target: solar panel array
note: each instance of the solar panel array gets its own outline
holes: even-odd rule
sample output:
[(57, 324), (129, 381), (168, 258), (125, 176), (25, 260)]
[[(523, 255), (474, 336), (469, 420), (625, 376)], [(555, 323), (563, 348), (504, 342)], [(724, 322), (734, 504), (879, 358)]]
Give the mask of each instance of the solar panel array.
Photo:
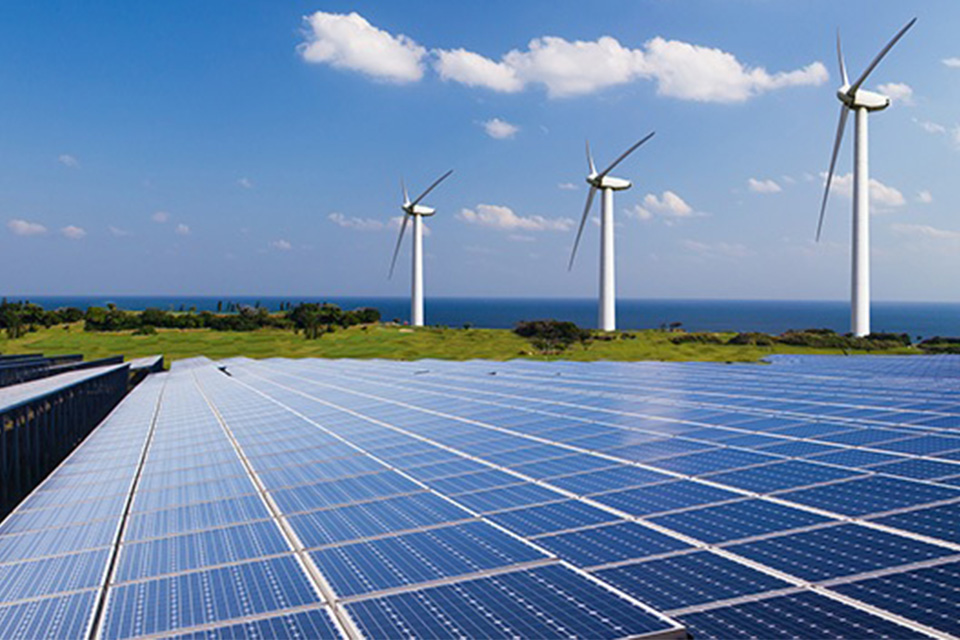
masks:
[(0, 527), (0, 637), (430, 637), (682, 637), (684, 627), (695, 637), (941, 637), (960, 634), (960, 391), (960, 357), (786, 359), (773, 365), (434, 362), (275, 360), (188, 361), (147, 379)]

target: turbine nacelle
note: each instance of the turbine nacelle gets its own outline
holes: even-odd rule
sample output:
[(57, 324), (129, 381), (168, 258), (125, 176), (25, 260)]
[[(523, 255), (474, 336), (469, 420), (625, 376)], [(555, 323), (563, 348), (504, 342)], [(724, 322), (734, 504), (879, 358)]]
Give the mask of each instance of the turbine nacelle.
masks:
[(616, 191), (629, 189), (632, 185), (631, 181), (607, 175), (592, 174), (586, 178), (586, 182), (594, 188), (603, 189), (611, 189)]
[(851, 94), (849, 85), (844, 85), (838, 89), (837, 94), (838, 99), (846, 106), (851, 109), (865, 108), (869, 111), (880, 111), (890, 106), (891, 100), (888, 96), (863, 89), (858, 89)]
[(408, 215), (414, 215), (424, 217), (428, 217), (434, 215), (436, 211), (435, 209), (427, 206), (417, 204), (415, 205), (406, 204), (401, 206), (401, 209)]

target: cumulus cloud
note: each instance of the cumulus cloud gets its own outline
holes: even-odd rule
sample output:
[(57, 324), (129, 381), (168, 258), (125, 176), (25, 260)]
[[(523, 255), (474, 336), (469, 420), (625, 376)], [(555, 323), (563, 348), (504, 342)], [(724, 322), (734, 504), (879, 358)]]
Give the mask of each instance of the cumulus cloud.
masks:
[(7, 224), (9, 230), (16, 235), (23, 236), (32, 236), (46, 234), (47, 228), (41, 224), (21, 219), (10, 219)]
[(69, 154), (62, 154), (58, 156), (58, 162), (63, 165), (69, 168), (78, 168), (80, 163), (76, 157)]
[(952, 68), (960, 68), (960, 57), (950, 57), (942, 60), (942, 63), (946, 66)]
[(60, 232), (65, 237), (72, 240), (79, 240), (85, 237), (88, 233), (82, 228), (74, 225), (71, 225), (61, 228)]
[(913, 224), (892, 224), (891, 229), (896, 233), (901, 235), (942, 240), (950, 240), (955, 241), (960, 240), (960, 231), (944, 230), (927, 225)]
[(465, 208), (456, 216), (461, 220), (468, 223), (503, 230), (542, 231), (567, 231), (572, 228), (574, 221), (569, 218), (547, 218), (537, 215), (524, 217), (518, 215), (511, 209), (505, 206), (485, 204), (478, 204), (475, 210)]
[(108, 227), (109, 232), (115, 237), (125, 237), (133, 234), (129, 231), (112, 225)]
[(423, 77), (424, 67), (422, 60), (427, 50), (405, 35), (393, 35), (372, 25), (356, 12), (345, 15), (318, 11), (306, 18), (306, 41), (297, 48), (304, 61), (312, 63), (327, 64), (335, 68), (359, 72), (378, 80), (396, 83), (407, 83), (419, 81)]
[(516, 93), (529, 86), (543, 86), (550, 97), (566, 97), (593, 93), (609, 87), (641, 80), (655, 81), (658, 95), (693, 101), (730, 103), (741, 102), (762, 93), (792, 86), (820, 85), (829, 78), (823, 63), (815, 62), (791, 71), (769, 72), (764, 68), (743, 63), (733, 54), (720, 49), (656, 37), (636, 49), (623, 45), (615, 37), (603, 36), (591, 41), (571, 41), (555, 36), (534, 37), (524, 49), (511, 49), (497, 60), (463, 48), (437, 49), (428, 54), (425, 48), (406, 36), (391, 34), (372, 25), (357, 13), (347, 15), (318, 12), (304, 19), (308, 26), (306, 41), (298, 48), (304, 60), (359, 72), (377, 79), (401, 83), (420, 81), (424, 73), (424, 58), (431, 55), (433, 68), (442, 80), (504, 93)]
[(913, 88), (904, 83), (886, 83), (878, 86), (880, 92), (887, 95), (895, 102), (899, 102), (908, 105), (914, 105)]
[[(886, 208), (903, 206), (907, 201), (899, 190), (891, 186), (884, 184), (878, 180), (871, 178), (869, 182), (869, 189), (870, 203), (880, 208)], [(853, 173), (848, 173), (844, 175), (835, 175), (830, 190), (845, 197), (852, 198), (853, 188)], [(821, 173), (822, 178), (826, 180), (826, 173)]]
[(241, 187), (245, 189), (252, 189), (254, 185), (252, 181), (249, 178), (243, 177), (237, 180), (237, 184)]
[(177, 235), (185, 236), (190, 235), (191, 231), (190, 227), (183, 223), (179, 223), (174, 230)]
[(487, 135), (495, 139), (509, 139), (514, 137), (519, 130), (519, 127), (508, 122), (495, 117), (495, 118), (485, 121), (481, 123)]
[(561, 190), (578, 190), (578, 186), (576, 184), (568, 182), (558, 183), (558, 188)]
[(748, 187), (751, 192), (765, 194), (769, 194), (781, 192), (782, 188), (778, 183), (771, 179), (756, 179), (752, 177), (748, 179)]
[(745, 245), (737, 243), (715, 242), (717, 243), (707, 243), (690, 239), (687, 239), (682, 242), (683, 247), (692, 252), (705, 257), (741, 258), (750, 255), (750, 251)]
[[(335, 212), (328, 215), (328, 219), (335, 224), (341, 227), (361, 231), (380, 231), (386, 227), (385, 223), (379, 220), (367, 218), (363, 218), (348, 216), (338, 212)], [(398, 218), (402, 221), (402, 216)]]
[(917, 193), (916, 200), (918, 203), (925, 204), (929, 204), (933, 202), (933, 196), (929, 190), (922, 190)]
[(632, 208), (626, 210), (627, 216), (643, 220), (650, 220), (657, 216), (664, 218), (671, 222), (678, 219), (695, 217), (705, 215), (697, 211), (673, 191), (667, 190), (659, 197), (655, 194), (649, 193), (645, 195), (641, 203), (636, 205)]
[(163, 211), (157, 211), (151, 215), (151, 220), (157, 223), (164, 223), (168, 222), (170, 218), (170, 213)]
[(288, 251), (292, 250), (292, 244), (288, 241), (284, 239), (279, 239), (269, 243), (270, 247), (277, 250), (282, 251)]
[(436, 51), (436, 58), (434, 62), (434, 68), (444, 81), (454, 81), (470, 87), (481, 87), (504, 93), (513, 93), (519, 91), (523, 88), (523, 83), (519, 78), (515, 69), (504, 63), (496, 62), (476, 53), (461, 49)]

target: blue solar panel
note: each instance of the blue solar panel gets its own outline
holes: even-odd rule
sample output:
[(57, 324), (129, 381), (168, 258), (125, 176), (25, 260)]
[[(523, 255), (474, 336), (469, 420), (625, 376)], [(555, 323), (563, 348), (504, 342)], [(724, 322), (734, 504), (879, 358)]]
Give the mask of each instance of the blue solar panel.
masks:
[(854, 524), (844, 524), (838, 526), (823, 528), (750, 542), (728, 547), (730, 551), (806, 580), (819, 580), (839, 577), (919, 562), (954, 554), (954, 550)]
[(617, 638), (670, 629), (672, 625), (640, 608), (625, 605), (623, 599), (568, 570), (557, 567), (545, 567), (530, 571), (518, 572), (348, 604), (346, 608), (366, 636), (374, 638), (396, 638), (403, 637), (436, 638), (462, 637), (481, 638), (508, 637), (531, 638), (575, 637), (594, 638)]
[(7, 605), (0, 604), (0, 638), (78, 638), (85, 637), (97, 595), (96, 591), (85, 592)]
[(786, 588), (792, 584), (747, 566), (708, 551), (699, 551), (596, 571), (596, 576), (612, 584), (625, 592), (662, 610), (683, 608)]
[(768, 638), (837, 638), (929, 638), (926, 635), (849, 605), (812, 592), (808, 591), (684, 615), (680, 618), (692, 636), (698, 639), (721, 640)]
[(941, 501), (960, 498), (960, 491), (942, 486), (888, 477), (875, 476), (785, 493), (780, 495), (782, 499), (846, 515), (862, 515), (882, 512)]
[(650, 518), (654, 523), (706, 542), (717, 543), (815, 525), (831, 521), (824, 516), (760, 499), (751, 499), (694, 509)]
[(344, 637), (336, 627), (328, 611), (323, 608), (258, 619), (247, 622), (205, 629), (201, 631), (172, 636), (171, 640), (256, 640), (290, 638), (300, 638), (312, 640), (332, 640)]
[[(104, 633), (111, 638), (125, 638), (157, 633), (168, 633), (179, 629), (319, 602), (319, 597), (307, 577), (294, 559), (288, 556), (279, 558), (117, 586), (112, 589), (105, 613)], [(152, 601), (165, 603), (162, 607), (143, 607), (137, 605), (148, 598)]]
[(954, 636), (960, 635), (960, 563), (955, 563), (923, 568), (835, 586), (836, 591)]
[(601, 526), (537, 538), (537, 544), (545, 548), (559, 557), (576, 565), (586, 567), (634, 559), (689, 548), (689, 544), (637, 523), (623, 522), (616, 524)]
[(681, 480), (627, 490), (619, 492), (603, 494), (595, 497), (597, 501), (635, 516), (641, 516), (739, 498), (739, 494), (714, 487), (685, 480)]
[[(831, 581), (816, 587), (848, 592), (881, 609), (951, 633), (954, 574), (925, 572), (955, 560), (954, 549), (891, 533), (887, 528), (957, 543), (960, 484), (960, 439), (948, 431), (960, 416), (959, 367), (937, 358), (787, 359), (771, 366), (654, 363), (289, 361), (232, 359), (228, 377), (202, 358), (148, 378), (0, 528), (0, 632), (50, 625), (55, 636), (84, 636), (93, 621), (106, 637), (149, 634), (194, 637), (335, 637), (348, 631), (321, 601), (321, 590), (369, 636), (622, 636), (674, 629), (671, 622), (616, 594), (624, 593), (689, 621), (694, 635), (909, 636), (911, 632), (852, 604), (816, 595), (802, 581)], [(818, 512), (867, 517), (886, 529), (840, 522)], [(136, 471), (151, 424), (155, 426), (141, 475)], [(97, 616), (94, 603), (106, 586), (106, 612)], [(772, 575), (780, 571), (797, 579), (790, 584)]]
[(340, 545), (313, 552), (311, 556), (339, 596), (349, 596), (462, 575), (546, 558), (545, 554), (485, 523), (473, 522), (466, 524), (374, 540), (368, 542)]

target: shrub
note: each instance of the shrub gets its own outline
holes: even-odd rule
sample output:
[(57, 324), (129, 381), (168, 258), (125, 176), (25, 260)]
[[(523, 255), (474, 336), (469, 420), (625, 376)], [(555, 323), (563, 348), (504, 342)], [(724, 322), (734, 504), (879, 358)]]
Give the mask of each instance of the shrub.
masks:
[(589, 331), (579, 327), (573, 322), (550, 319), (546, 320), (522, 321), (513, 329), (516, 334), (529, 340), (536, 349), (542, 353), (559, 353), (565, 350), (574, 343), (580, 342), (585, 348), (593, 337)]
[(692, 333), (680, 333), (670, 337), (670, 341), (675, 344), (724, 344), (724, 340), (720, 335), (707, 332), (694, 332)]
[(768, 346), (774, 345), (777, 341), (775, 337), (759, 332), (741, 332), (729, 340), (726, 344), (735, 345)]
[(143, 325), (135, 330), (134, 330), (132, 335), (139, 336), (147, 336), (156, 335), (157, 331), (155, 327), (151, 325), (147, 324), (148, 325)]

